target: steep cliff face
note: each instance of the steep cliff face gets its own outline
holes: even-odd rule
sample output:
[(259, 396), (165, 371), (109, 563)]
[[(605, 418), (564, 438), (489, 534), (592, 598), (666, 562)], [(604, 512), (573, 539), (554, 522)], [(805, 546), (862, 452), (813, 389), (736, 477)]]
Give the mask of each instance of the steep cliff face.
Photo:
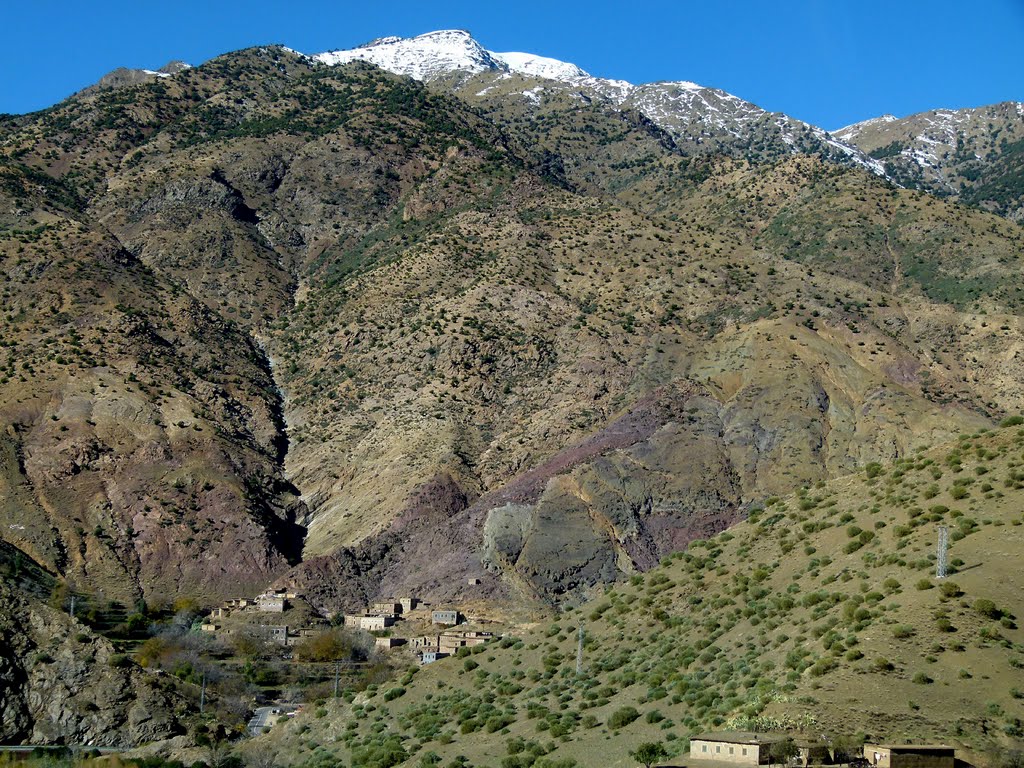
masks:
[(129, 747), (173, 737), (185, 733), (182, 722), (186, 713), (184, 702), (154, 676), (123, 660), (107, 641), (90, 631), (87, 627), (37, 601), (0, 585), (0, 599), (5, 609), (0, 614), (0, 715), (0, 738), (4, 743), (53, 744)]

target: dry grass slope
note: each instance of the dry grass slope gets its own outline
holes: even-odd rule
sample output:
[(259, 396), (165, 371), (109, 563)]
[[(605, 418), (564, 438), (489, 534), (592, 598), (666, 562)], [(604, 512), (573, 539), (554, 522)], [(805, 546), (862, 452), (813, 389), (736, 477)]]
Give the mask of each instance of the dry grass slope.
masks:
[[(550, 761), (576, 760), (579, 765), (632, 766), (627, 753), (642, 741), (662, 740), (674, 754), (684, 751), (689, 735), (710, 727), (795, 728), (829, 736), (858, 732), (878, 739), (932, 739), (952, 743), (982, 762), (990, 749), (1024, 735), (1024, 639), (1016, 622), (1024, 610), (1024, 587), (1017, 564), (1024, 530), (1024, 431), (1013, 418), (1002, 430), (977, 432), (888, 465), (870, 464), (861, 472), (772, 499), (745, 522), (666, 559), (661, 565), (538, 627), (408, 673), (401, 679), (324, 705), (251, 744), (293, 765), (317, 765), (336, 758), (354, 765), (393, 765), (403, 755), (407, 765), (444, 764), (461, 754), (474, 766), (524, 765), (541, 753)], [(935, 579), (935, 530), (941, 524), (951, 528), (950, 576)], [(585, 625), (584, 675), (575, 676), (576, 627)]]

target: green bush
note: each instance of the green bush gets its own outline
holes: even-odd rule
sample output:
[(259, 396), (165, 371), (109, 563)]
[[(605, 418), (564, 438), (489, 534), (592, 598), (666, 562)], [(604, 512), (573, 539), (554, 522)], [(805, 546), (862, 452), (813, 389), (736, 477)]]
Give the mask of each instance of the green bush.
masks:
[(943, 598), (951, 599), (958, 597), (964, 593), (957, 584), (949, 581), (945, 581), (940, 586), (940, 592)]
[(615, 711), (609, 718), (607, 722), (608, 726), (613, 729), (619, 729), (633, 722), (640, 717), (640, 713), (633, 706), (625, 706)]
[(1003, 613), (995, 604), (992, 600), (982, 598), (975, 601), (973, 606), (975, 611), (984, 617), (991, 619), (999, 619)]

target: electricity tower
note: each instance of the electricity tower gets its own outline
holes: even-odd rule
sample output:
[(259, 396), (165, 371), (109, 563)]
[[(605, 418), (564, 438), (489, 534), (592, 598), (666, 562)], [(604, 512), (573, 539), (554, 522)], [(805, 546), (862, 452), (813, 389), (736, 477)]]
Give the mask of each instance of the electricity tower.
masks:
[(949, 530), (947, 526), (938, 526), (938, 536), (936, 566), (936, 579), (942, 579), (947, 576), (948, 562), (947, 558)]
[(583, 667), (583, 649), (584, 631), (582, 623), (578, 626), (578, 642), (576, 664), (576, 676), (579, 677), (582, 675)]

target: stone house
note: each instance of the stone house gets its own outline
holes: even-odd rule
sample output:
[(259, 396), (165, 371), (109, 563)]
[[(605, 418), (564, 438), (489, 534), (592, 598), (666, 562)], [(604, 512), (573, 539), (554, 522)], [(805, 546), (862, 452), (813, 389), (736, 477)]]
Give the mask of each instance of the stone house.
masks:
[(452, 653), (463, 647), (473, 647), (482, 644), (493, 638), (493, 634), (488, 632), (451, 632), (441, 633), (438, 638), (438, 646), (439, 650)]
[(949, 746), (930, 744), (864, 744), (863, 755), (867, 761), (878, 768), (955, 768), (955, 749)]
[(789, 736), (779, 733), (759, 733), (739, 731), (724, 731), (700, 734), (690, 739), (690, 759), (709, 760), (753, 766), (766, 765), (771, 761), (771, 745), (787, 740)]
[(377, 650), (389, 650), (406, 644), (406, 640), (401, 638), (389, 637), (376, 637), (374, 645)]
[(439, 645), (439, 635), (431, 635), (429, 636), (425, 636), (413, 637), (409, 639), (409, 644), (412, 649), (424, 648), (437, 648)]
[(400, 603), (389, 601), (383, 601), (371, 604), (369, 608), (368, 613), (376, 615), (394, 617), (402, 613), (402, 607)]
[(419, 603), (419, 599), (409, 596), (411, 597), (404, 597), (400, 598), (399, 602), (402, 614), (407, 614), (416, 609)]
[(364, 616), (360, 617), (359, 628), (365, 631), (380, 631), (392, 626), (395, 622), (394, 616)]
[(284, 625), (266, 625), (260, 628), (266, 631), (268, 641), (277, 645), (286, 646), (289, 644), (288, 626)]
[(260, 595), (256, 599), (256, 606), (258, 611), (265, 612), (272, 612), (283, 613), (287, 605), (287, 601), (284, 594), (276, 593), (265, 593)]

